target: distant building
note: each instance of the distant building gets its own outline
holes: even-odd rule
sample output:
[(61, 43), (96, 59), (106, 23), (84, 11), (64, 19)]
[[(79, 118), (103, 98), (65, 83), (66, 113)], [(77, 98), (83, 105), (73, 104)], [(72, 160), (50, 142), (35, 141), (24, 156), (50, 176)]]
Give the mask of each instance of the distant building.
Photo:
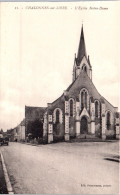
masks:
[(70, 85), (58, 99), (53, 102), (48, 104), (47, 108), (39, 108), (25, 107), (26, 134), (28, 134), (29, 130), (29, 122), (33, 121), (37, 118), (41, 120), (44, 118), (43, 127), (43, 138), (46, 142), (50, 143), (54, 141), (58, 141), (63, 140), (67, 141), (72, 138), (77, 137), (80, 139), (87, 138), (92, 139), (96, 138), (100, 138), (104, 140), (110, 138), (119, 138), (119, 130), (120, 116), (118, 112), (118, 108), (115, 107), (106, 100), (98, 91), (94, 85), (92, 81), (92, 67), (89, 56), (87, 55), (84, 36), (83, 28), (82, 26), (81, 32), (80, 41), (77, 55), (75, 56), (73, 68), (73, 81)]
[(24, 141), (25, 139), (25, 119), (23, 119), (19, 125), (14, 128), (13, 133), (14, 137), (14, 141), (17, 141), (15, 140), (20, 141)]
[(8, 137), (10, 141), (24, 141), (25, 139), (25, 119), (23, 119), (19, 125), (12, 129), (8, 130), (6, 131), (8, 132), (4, 132), (4, 137)]
[(25, 140), (25, 119), (23, 119), (23, 120), (20, 124), (20, 129), (21, 133), (20, 138), (21, 140)]
[(8, 137), (9, 139), (9, 141), (14, 141), (16, 132), (16, 131), (15, 127), (14, 129), (10, 129), (6, 131), (4, 137)]

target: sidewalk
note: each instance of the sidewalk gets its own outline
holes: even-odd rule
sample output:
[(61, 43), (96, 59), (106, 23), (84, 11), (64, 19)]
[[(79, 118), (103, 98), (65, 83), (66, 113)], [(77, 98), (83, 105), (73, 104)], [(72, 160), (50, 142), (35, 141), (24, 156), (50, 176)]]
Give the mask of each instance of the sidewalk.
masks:
[(1, 157), (1, 153), (0, 156), (0, 194), (8, 194), (8, 193), (5, 180), (3, 169), (2, 164)]

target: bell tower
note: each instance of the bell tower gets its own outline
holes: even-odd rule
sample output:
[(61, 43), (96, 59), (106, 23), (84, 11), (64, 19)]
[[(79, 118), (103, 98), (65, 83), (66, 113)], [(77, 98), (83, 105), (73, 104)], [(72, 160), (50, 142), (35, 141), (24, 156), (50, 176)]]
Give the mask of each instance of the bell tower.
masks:
[(78, 50), (77, 57), (75, 53), (75, 55), (73, 69), (73, 81), (76, 80), (76, 79), (80, 73), (80, 72), (84, 71), (88, 75), (91, 80), (92, 78), (92, 67), (90, 63), (90, 59), (88, 55), (87, 57), (85, 42), (83, 29), (83, 25), (82, 24), (80, 39)]

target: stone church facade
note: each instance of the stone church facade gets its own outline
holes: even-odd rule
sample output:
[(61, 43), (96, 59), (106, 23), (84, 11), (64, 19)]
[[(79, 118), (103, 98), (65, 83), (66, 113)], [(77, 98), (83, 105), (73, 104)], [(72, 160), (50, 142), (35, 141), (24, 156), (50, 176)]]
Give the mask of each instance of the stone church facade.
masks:
[(58, 99), (53, 102), (48, 104), (46, 108), (44, 108), (43, 117), (43, 139), (48, 143), (55, 141), (61, 141), (63, 140), (68, 141), (71, 139), (76, 137), (80, 139), (91, 139), (98, 138), (104, 140), (110, 138), (119, 138), (119, 133), (120, 115), (118, 112), (118, 108), (112, 105), (102, 96), (98, 92), (92, 81), (92, 68), (89, 57), (86, 52), (85, 41), (84, 37), (83, 26), (82, 26), (80, 39), (77, 56), (76, 54), (75, 56), (73, 70), (73, 81), (71, 84), (63, 93)]

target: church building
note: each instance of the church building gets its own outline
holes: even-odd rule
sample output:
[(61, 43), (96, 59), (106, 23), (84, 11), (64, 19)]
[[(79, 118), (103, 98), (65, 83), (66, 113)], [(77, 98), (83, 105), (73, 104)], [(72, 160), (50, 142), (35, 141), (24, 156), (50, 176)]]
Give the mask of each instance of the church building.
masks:
[[(68, 141), (73, 138), (84, 139), (103, 139), (101, 140), (110, 139), (118, 139), (119, 137), (120, 114), (118, 112), (118, 108), (110, 104), (98, 91), (94, 85), (92, 81), (92, 67), (89, 56), (87, 56), (83, 29), (82, 25), (79, 46), (77, 55), (75, 55), (74, 63), (73, 68), (73, 80), (69, 87), (65, 90), (61, 96), (53, 102), (48, 104), (46, 108), (42, 109), (43, 123), (43, 140), (46, 140), (47, 143), (50, 143), (63, 140)], [(27, 107), (24, 109), (29, 110), (29, 108)]]

